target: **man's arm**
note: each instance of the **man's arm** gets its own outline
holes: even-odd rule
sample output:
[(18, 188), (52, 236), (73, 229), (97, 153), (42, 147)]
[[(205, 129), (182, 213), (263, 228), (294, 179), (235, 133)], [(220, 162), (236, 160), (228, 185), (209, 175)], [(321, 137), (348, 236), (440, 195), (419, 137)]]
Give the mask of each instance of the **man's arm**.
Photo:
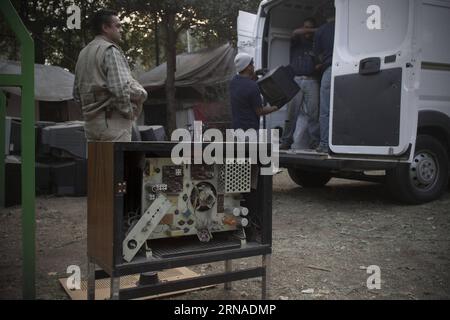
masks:
[(277, 107), (272, 106), (268, 107), (263, 107), (263, 104), (260, 91), (256, 83), (254, 83), (254, 89), (250, 97), (250, 101), (251, 105), (255, 106), (254, 109), (258, 117), (263, 116), (270, 114), (279, 110), (279, 108)]
[(112, 93), (114, 97), (113, 104), (117, 111), (123, 115), (126, 119), (132, 119), (133, 115), (130, 98), (130, 70), (125, 58), (119, 50), (113, 46), (106, 50), (104, 65), (107, 77), (108, 90)]
[(143, 105), (148, 96), (148, 95), (145, 89), (133, 78), (131, 78), (130, 83), (130, 99), (131, 99), (134, 118), (136, 121), (140, 116), (142, 112), (143, 106)]
[(148, 97), (147, 91), (142, 87), (138, 81), (133, 78), (131, 78), (130, 83), (130, 96), (131, 102), (138, 104), (143, 104)]
[(300, 28), (295, 30), (294, 29), (293, 36), (302, 36), (309, 33), (314, 33), (319, 29), (310, 29), (304, 28)]
[(73, 93), (72, 93), (74, 101), (78, 104), (81, 104), (81, 98), (79, 90), (78, 82), (79, 82), (78, 74), (77, 70), (78, 64), (77, 64), (75, 72), (74, 82), (73, 89)]
[(73, 87), (73, 97), (75, 102), (79, 104), (81, 103), (81, 100), (78, 87), (77, 84), (77, 82), (76, 79)]
[(321, 30), (318, 30), (315, 35), (314, 40), (313, 50), (315, 55), (318, 59), (321, 59), (321, 54), (322, 56), (323, 49), (321, 46)]
[(274, 106), (271, 106), (267, 107), (261, 107), (255, 108), (255, 110), (258, 116), (264, 116), (275, 112), (279, 110), (279, 108)]

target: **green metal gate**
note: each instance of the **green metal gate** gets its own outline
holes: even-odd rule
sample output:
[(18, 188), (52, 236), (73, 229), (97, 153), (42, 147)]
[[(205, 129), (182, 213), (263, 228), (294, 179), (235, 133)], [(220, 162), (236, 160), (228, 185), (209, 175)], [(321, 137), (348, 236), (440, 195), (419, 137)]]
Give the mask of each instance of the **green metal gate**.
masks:
[[(21, 74), (0, 74), (0, 87), (20, 87), (22, 91), (21, 100), (21, 116), (22, 120), (21, 133), (22, 157), (22, 174), (21, 178), (22, 198), (22, 235), (23, 257), (23, 299), (35, 299), (36, 295), (35, 284), (35, 172), (35, 113), (34, 90), (34, 44), (33, 40), (10, 1), (8, 0), (0, 0), (0, 11), (3, 17), (15, 34), (20, 43), (21, 63)], [(4, 141), (6, 106), (6, 97), (0, 89), (0, 129), (2, 133), (0, 147), (0, 206), (4, 207), (5, 181), (5, 150)]]

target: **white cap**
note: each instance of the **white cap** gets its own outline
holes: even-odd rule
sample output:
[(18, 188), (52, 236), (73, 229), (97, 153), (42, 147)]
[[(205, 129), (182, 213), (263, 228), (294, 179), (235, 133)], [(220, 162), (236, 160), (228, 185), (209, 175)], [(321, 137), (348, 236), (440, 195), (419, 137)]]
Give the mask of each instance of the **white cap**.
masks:
[(235, 64), (236, 70), (239, 74), (240, 73), (246, 69), (252, 62), (253, 61), (253, 57), (245, 53), (239, 53), (235, 58), (234, 62)]

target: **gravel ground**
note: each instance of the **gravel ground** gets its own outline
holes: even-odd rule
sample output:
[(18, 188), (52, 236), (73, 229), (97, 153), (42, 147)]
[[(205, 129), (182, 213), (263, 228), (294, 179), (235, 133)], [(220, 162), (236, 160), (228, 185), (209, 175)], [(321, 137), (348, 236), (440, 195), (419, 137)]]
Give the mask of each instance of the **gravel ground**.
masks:
[[(283, 172), (274, 178), (272, 279), (270, 289), (272, 299), (450, 299), (450, 193), (446, 194), (441, 200), (421, 206), (402, 206), (391, 200), (382, 185), (334, 179), (326, 188), (319, 190), (307, 190), (296, 186)], [(69, 299), (56, 280), (66, 275), (66, 268), (70, 265), (80, 265), (84, 275), (86, 263), (86, 198), (59, 198), (37, 198), (37, 294), (39, 299)], [(9, 208), (0, 211), (0, 299), (21, 298), (21, 269), (20, 208)], [(233, 290), (225, 293), (223, 286), (178, 296), (172, 299), (259, 299), (261, 292), (261, 279), (253, 279), (233, 283)], [(381, 268), (381, 290), (369, 290), (366, 285), (368, 276), (366, 268), (372, 264)], [(223, 270), (223, 262), (193, 267), (200, 274)], [(260, 259), (252, 258), (234, 261), (234, 268), (244, 268), (261, 264)]]

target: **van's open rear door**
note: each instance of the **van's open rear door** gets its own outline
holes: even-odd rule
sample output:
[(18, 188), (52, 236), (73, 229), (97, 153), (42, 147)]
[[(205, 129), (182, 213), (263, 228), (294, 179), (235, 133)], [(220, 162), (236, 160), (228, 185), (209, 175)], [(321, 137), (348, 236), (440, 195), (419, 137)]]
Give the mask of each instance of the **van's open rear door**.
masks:
[(239, 53), (247, 53), (253, 57), (255, 57), (255, 50), (256, 46), (255, 37), (254, 31), (255, 31), (257, 15), (243, 11), (239, 11), (237, 27), (238, 31), (238, 45), (237, 43)]
[(416, 32), (414, 26), (417, 0), (336, 0), (336, 31), (334, 55), (331, 108), (330, 147), (333, 152), (339, 154), (353, 154), (397, 157), (406, 153), (414, 143), (417, 129), (417, 94), (418, 84), (416, 75), (420, 75), (420, 64), (412, 41)]

